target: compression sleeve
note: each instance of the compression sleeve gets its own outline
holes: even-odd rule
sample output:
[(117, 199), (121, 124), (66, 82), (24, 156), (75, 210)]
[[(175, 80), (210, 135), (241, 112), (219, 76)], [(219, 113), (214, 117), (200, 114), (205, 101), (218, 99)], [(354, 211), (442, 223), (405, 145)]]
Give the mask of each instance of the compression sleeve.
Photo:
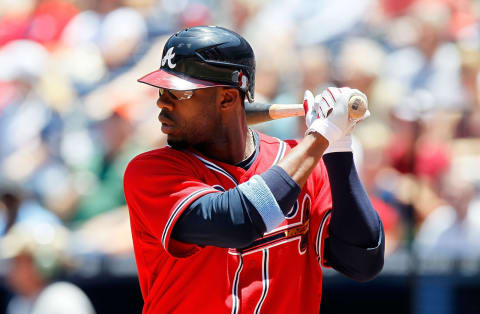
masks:
[(301, 190), (297, 183), (287, 174), (285, 170), (278, 166), (275, 165), (261, 175), (267, 185), (277, 201), (280, 208), (285, 216), (287, 215), (291, 208), (295, 203), (301, 191)]
[(203, 196), (196, 200), (186, 209), (173, 228), (172, 237), (181, 241), (201, 245), (210, 245), (228, 248), (241, 248), (247, 246), (266, 232), (271, 230), (284, 220), (284, 216), (294, 204), (300, 192), (300, 188), (282, 168), (274, 166), (259, 176), (254, 176), (248, 181), (223, 193), (211, 193)]
[(385, 241), (382, 222), (374, 209), (358, 176), (353, 160), (353, 155), (350, 151), (325, 154), (323, 158), (328, 174), (331, 187), (332, 201), (332, 213), (329, 227), (330, 235), (325, 242), (325, 258), (329, 265), (351, 278), (359, 281), (363, 281), (371, 279), (380, 272), (383, 267)]

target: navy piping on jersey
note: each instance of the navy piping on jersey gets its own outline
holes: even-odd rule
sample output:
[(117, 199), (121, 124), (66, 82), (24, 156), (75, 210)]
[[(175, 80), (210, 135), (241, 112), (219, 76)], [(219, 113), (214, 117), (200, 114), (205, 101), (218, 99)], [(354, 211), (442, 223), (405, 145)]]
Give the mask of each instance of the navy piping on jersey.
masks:
[(207, 168), (217, 172), (221, 173), (228, 178), (236, 185), (238, 185), (238, 183), (236, 179), (229, 173), (220, 167), (213, 163), (193, 153), (194, 156), (204, 163), (204, 164)]
[(248, 170), (253, 163), (256, 159), (258, 155), (259, 151), (259, 137), (257, 133), (255, 131), (251, 130), (252, 134), (252, 138), (254, 142), (255, 151), (248, 157), (244, 160), (236, 164), (235, 165), (242, 168), (246, 170)]

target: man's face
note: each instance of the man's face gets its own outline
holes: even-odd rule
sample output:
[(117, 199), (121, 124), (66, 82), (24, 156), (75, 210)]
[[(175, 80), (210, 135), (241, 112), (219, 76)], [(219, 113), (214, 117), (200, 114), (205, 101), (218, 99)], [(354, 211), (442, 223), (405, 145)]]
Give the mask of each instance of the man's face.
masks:
[(189, 99), (176, 99), (183, 93), (176, 91), (169, 91), (160, 89), (157, 105), (161, 110), (159, 116), (159, 120), (162, 124), (162, 132), (167, 134), (167, 142), (172, 148), (179, 149), (183, 149), (192, 146), (196, 146), (215, 141), (215, 134), (220, 122), (220, 113), (217, 109), (216, 103), (217, 99), (217, 88), (206, 88), (194, 90)]

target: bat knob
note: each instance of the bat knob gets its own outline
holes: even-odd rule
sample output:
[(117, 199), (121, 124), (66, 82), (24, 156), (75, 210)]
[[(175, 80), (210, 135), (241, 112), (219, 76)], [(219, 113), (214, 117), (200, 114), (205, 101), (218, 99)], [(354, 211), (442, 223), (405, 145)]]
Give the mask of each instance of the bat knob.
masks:
[(364, 115), (368, 108), (367, 101), (367, 99), (362, 95), (354, 95), (350, 97), (348, 104), (348, 109), (349, 117), (354, 120), (361, 119)]

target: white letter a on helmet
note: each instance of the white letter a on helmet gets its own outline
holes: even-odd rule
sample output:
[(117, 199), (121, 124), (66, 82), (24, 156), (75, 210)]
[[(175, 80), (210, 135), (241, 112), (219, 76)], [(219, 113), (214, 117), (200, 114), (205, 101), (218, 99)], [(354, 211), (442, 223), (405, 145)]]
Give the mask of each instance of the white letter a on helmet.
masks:
[(161, 64), (163, 67), (168, 61), (168, 67), (173, 69), (176, 65), (177, 64), (172, 63), (172, 60), (175, 55), (173, 52), (174, 47), (170, 47), (167, 52), (163, 58)]

